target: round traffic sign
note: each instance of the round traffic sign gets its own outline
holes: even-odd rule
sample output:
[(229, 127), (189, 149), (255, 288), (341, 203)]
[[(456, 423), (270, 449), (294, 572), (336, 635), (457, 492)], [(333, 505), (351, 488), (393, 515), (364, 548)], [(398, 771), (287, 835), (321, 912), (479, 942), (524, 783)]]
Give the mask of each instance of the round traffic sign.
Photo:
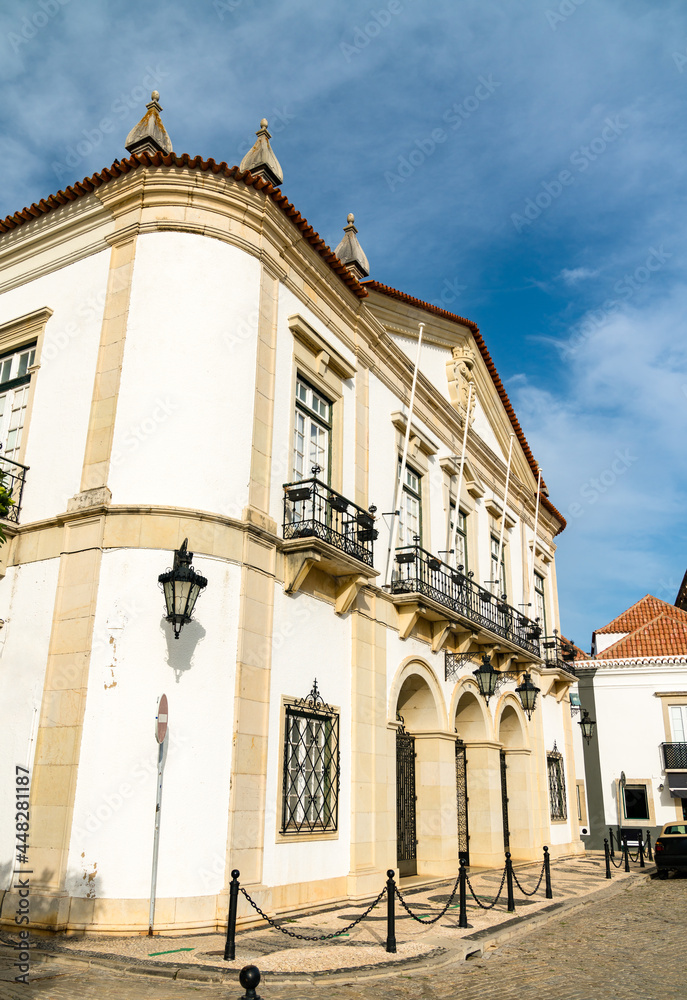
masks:
[(155, 731), (156, 739), (159, 744), (163, 743), (166, 735), (168, 724), (168, 702), (167, 697), (164, 693), (159, 699), (156, 720), (156, 729)]

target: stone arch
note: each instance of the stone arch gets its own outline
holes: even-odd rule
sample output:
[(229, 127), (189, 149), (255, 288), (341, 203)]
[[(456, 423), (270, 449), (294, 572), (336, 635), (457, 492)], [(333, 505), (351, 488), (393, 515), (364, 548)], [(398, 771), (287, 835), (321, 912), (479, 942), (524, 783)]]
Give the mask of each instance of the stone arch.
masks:
[(496, 714), (496, 737), (506, 750), (515, 749), (529, 749), (530, 745), (528, 734), (528, 729), (525, 714), (519, 702), (512, 692), (507, 692), (498, 702)]
[(493, 739), (493, 727), (490, 714), (475, 682), (470, 679), (466, 679), (456, 687), (452, 700), (450, 717), (453, 721), (458, 736), (466, 742), (472, 742)]
[(501, 744), (506, 766), (505, 775), (508, 806), (508, 823), (510, 834), (510, 851), (515, 859), (529, 860), (532, 856), (535, 837), (532, 760), (528, 730), (525, 714), (514, 692), (508, 692), (499, 699), (496, 714), (496, 727), (497, 741)]
[(420, 659), (412, 657), (406, 660), (399, 669), (392, 683), (389, 698), (389, 716), (392, 721), (396, 719), (397, 713), (403, 716), (405, 728), (409, 731), (447, 730), (446, 710), (442, 691), (435, 675), (430, 666)]

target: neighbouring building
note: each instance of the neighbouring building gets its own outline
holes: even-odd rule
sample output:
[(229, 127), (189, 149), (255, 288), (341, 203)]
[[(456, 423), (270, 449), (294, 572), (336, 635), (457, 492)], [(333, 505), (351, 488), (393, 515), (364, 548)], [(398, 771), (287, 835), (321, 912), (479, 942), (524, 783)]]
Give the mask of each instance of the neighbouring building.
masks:
[[(554, 540), (566, 523), (538, 484), (539, 470), (477, 325), (370, 279), (352, 215), (334, 253), (280, 191), (282, 176), (264, 120), (240, 168), (173, 153), (155, 95), (127, 141), (128, 157), (0, 222), (0, 390), (4, 468), (17, 502), (7, 512), (0, 585), (0, 756), (4, 789), (11, 789), (14, 764), (30, 768), (31, 926), (37, 929), (126, 933), (147, 928), (157, 776), (156, 713), (160, 695), (169, 697), (154, 928), (163, 931), (216, 928), (226, 920), (230, 870), (271, 913), (378, 893), (389, 867), (437, 879), (456, 874), (460, 854), (473, 865), (501, 865), (506, 847), (518, 859), (581, 853), (569, 691), (576, 678), (560, 648)], [(187, 538), (195, 571), (207, 580), (190, 621), (174, 636), (157, 582)], [(0, 865), (8, 888), (15, 847), (12, 809), (0, 814)], [(473, 675), (486, 656), (502, 684), (487, 704)], [(529, 720), (520, 699), (533, 684), (541, 692)], [(17, 894), (6, 891), (1, 920), (11, 922)], [(423, 339), (416, 381), (413, 376), (421, 324)]]
[(589, 811), (589, 835), (582, 838), (589, 848), (602, 848), (611, 827), (614, 837), (650, 831), (654, 838), (666, 822), (687, 818), (687, 611), (648, 594), (612, 621), (593, 633), (591, 657), (575, 660), (581, 704), (597, 722), (596, 738), (583, 748)]

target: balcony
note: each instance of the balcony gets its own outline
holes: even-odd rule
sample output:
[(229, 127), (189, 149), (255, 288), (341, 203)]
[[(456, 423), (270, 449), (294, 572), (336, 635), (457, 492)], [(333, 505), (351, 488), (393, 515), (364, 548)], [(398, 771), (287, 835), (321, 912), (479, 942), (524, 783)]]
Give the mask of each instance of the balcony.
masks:
[(503, 600), (497, 597), (460, 572), (449, 568), (436, 557), (419, 546), (405, 546), (397, 549), (395, 559), (396, 565), (391, 584), (391, 592), (396, 595), (405, 594), (419, 595), (448, 610), (447, 617), (456, 617), (464, 620), (539, 658), (539, 626)]
[(687, 770), (687, 743), (661, 743), (661, 750), (664, 770)]
[(379, 534), (374, 526), (374, 507), (363, 509), (315, 477), (284, 485), (284, 514), (283, 527), (284, 549), (287, 559), (285, 582), (287, 592), (294, 593), (299, 590), (310, 570), (315, 566), (338, 580), (336, 609), (339, 614), (349, 609), (361, 586), (375, 578), (373, 544)]
[(0, 471), (3, 477), (3, 486), (9, 496), (0, 496), (0, 518), (16, 524), (19, 520), (26, 475), (29, 467), (6, 457), (0, 455)]
[(569, 643), (564, 641), (555, 632), (552, 635), (543, 637), (541, 641), (541, 654), (545, 661), (547, 667), (553, 668), (562, 669), (576, 676), (576, 671), (574, 666), (575, 656), (575, 648)]

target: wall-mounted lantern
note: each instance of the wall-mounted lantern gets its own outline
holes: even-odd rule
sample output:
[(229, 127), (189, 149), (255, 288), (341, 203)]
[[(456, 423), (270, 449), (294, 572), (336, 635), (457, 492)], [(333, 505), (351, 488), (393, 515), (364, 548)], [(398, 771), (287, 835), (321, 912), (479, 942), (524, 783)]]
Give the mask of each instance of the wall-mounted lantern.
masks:
[(582, 731), (582, 735), (588, 745), (589, 745), (593, 736), (596, 724), (596, 721), (590, 718), (588, 711), (584, 708), (582, 717), (579, 724)]
[(163, 590), (167, 611), (166, 620), (173, 624), (174, 636), (178, 640), (182, 626), (191, 621), (194, 607), (200, 593), (207, 585), (207, 579), (194, 571), (192, 565), (193, 553), (188, 551), (188, 539), (185, 539), (179, 550), (175, 550), (173, 568), (157, 577)]

